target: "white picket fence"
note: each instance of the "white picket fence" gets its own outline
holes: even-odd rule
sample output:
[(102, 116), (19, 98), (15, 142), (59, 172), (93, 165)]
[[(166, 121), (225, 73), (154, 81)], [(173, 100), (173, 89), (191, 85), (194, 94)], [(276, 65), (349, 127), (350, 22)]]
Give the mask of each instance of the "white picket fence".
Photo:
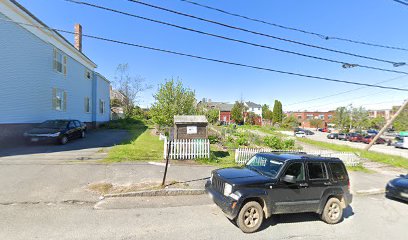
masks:
[[(356, 166), (360, 164), (360, 158), (356, 154), (347, 152), (339, 152), (327, 151), (321, 150), (323, 151), (308, 151), (305, 153), (313, 155), (318, 155), (322, 157), (329, 157), (338, 158), (342, 160), (346, 166)], [(305, 152), (301, 150), (274, 150), (266, 148), (239, 148), (235, 150), (235, 162), (239, 164), (244, 164), (255, 154), (261, 152), (269, 152), (273, 151), (286, 152), (290, 153), (293, 152)]]
[(209, 158), (210, 156), (210, 143), (208, 139), (176, 139), (171, 141), (170, 147), (168, 150), (168, 142), (166, 137), (164, 140), (164, 152), (163, 156), (165, 160), (169, 149), (169, 159), (186, 160), (190, 159)]

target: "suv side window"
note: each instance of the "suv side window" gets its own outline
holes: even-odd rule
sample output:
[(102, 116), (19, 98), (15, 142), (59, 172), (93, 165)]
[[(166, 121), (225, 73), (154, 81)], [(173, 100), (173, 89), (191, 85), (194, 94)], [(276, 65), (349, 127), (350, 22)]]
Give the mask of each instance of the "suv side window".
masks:
[(297, 181), (304, 181), (305, 179), (305, 174), (304, 167), (303, 163), (293, 163), (289, 165), (289, 166), (285, 172), (283, 176), (288, 175), (290, 175), (295, 177)]
[(327, 179), (327, 172), (326, 168), (324, 164), (320, 162), (309, 162), (308, 164), (307, 162), (309, 177), (309, 179), (312, 180)]
[(329, 163), (329, 166), (332, 173), (333, 180), (336, 181), (342, 181), (347, 180), (347, 175), (343, 166), (343, 164), (339, 163)]

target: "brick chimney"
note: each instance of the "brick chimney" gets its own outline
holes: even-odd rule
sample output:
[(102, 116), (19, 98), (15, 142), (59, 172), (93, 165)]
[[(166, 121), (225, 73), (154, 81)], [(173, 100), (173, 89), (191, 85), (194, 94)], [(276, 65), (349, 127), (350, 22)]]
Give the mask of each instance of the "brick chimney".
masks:
[(75, 43), (74, 45), (77, 50), (81, 52), (82, 52), (82, 26), (79, 24), (75, 24), (74, 31), (75, 29)]

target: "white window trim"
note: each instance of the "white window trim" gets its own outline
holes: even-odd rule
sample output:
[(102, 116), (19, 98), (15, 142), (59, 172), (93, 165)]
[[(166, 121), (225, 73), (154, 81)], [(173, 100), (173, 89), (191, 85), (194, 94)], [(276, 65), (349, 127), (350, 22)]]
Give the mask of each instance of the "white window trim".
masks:
[[(66, 112), (67, 110), (67, 93), (65, 90), (57, 88), (53, 88), (52, 95), (52, 109), (59, 112)], [(57, 101), (58, 93), (62, 93), (62, 98), (60, 106), (58, 106)]]
[[(67, 63), (68, 65), (68, 59), (67, 55), (63, 53), (63, 52), (56, 48), (54, 48), (53, 53), (53, 68), (54, 72), (55, 72), (64, 76), (67, 76), (68, 72)], [(57, 64), (56, 66), (58, 53), (59, 54), (61, 55), (61, 72), (57, 70)]]
[[(90, 114), (92, 111), (91, 99), (89, 97), (85, 97), (84, 108), (84, 112), (88, 114)], [(88, 106), (88, 110), (87, 112), (87, 108)]]
[(99, 114), (104, 115), (106, 112), (105, 105), (105, 101), (101, 99), (99, 101), (100, 106), (99, 107)]

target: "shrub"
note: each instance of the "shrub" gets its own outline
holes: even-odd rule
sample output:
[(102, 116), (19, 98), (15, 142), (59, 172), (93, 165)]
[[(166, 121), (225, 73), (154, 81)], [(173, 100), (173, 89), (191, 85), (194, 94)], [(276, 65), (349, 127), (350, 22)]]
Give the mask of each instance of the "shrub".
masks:
[(209, 135), (208, 137), (210, 144), (215, 144), (219, 142), (219, 141), (218, 137), (213, 135)]

